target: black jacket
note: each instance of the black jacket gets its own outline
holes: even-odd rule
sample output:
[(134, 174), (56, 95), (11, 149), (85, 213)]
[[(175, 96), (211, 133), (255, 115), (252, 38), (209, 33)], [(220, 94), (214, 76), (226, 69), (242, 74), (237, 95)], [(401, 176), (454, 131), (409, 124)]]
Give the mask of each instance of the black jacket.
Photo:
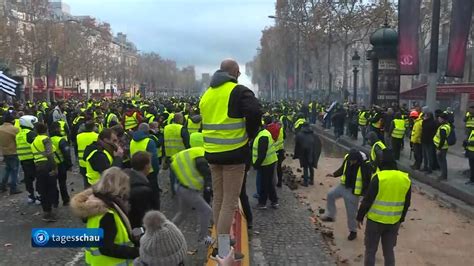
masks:
[(128, 216), (130, 221), (131, 227), (134, 228), (142, 226), (142, 220), (146, 212), (153, 208), (152, 203), (154, 202), (152, 190), (150, 185), (147, 179), (143, 174), (132, 169), (125, 169), (124, 172), (128, 174), (130, 178), (130, 193), (129, 197), (130, 209)]
[(433, 137), (435, 136), (437, 129), (438, 125), (437, 124), (433, 118), (428, 118), (430, 119), (423, 120), (422, 123), (422, 131), (421, 140), (422, 144), (429, 144), (433, 143)]
[[(345, 186), (347, 188), (351, 188), (353, 192), (354, 192), (358, 169), (361, 167), (362, 181), (363, 186), (362, 189), (362, 194), (365, 194), (370, 182), (370, 173), (371, 173), (369, 165), (366, 162), (361, 156), (357, 160), (359, 162), (352, 166), (348, 165), (345, 173), (346, 177)], [(344, 166), (347, 160), (345, 159), (339, 169), (334, 172), (333, 175), (335, 177), (341, 177), (344, 173)]]
[[(370, 182), (369, 186), (360, 206), (358, 212), (357, 217), (357, 221), (358, 221), (362, 222), (366, 214), (367, 214), (371, 207), (378, 193), (379, 185), (378, 187), (379, 182), (378, 177), (379, 176), (375, 175)], [(407, 212), (411, 202), (411, 186), (406, 194), (404, 207), (402, 215), (400, 222), (404, 222)]]
[[(87, 157), (95, 150), (99, 150), (91, 157), (90, 161), (92, 169), (102, 174), (102, 172), (109, 168), (113, 166), (121, 167), (122, 163), (122, 159), (118, 157), (114, 157), (111, 165), (110, 163), (107, 156), (104, 152), (104, 146), (97, 141), (91, 144), (85, 148), (83, 160), (84, 160), (86, 161)], [(113, 152), (111, 155), (113, 156)]]
[(318, 163), (321, 152), (321, 142), (318, 136), (314, 134), (310, 127), (303, 127), (301, 131), (296, 135), (295, 142), (294, 158), (299, 159), (301, 167), (310, 167), (317, 168)]
[[(260, 103), (251, 90), (242, 85), (237, 85), (231, 93), (228, 105), (228, 116), (231, 118), (246, 118), (246, 129), (248, 137), (250, 140), (256, 137), (261, 121), (262, 112)], [(247, 157), (250, 153), (251, 155), (248, 144), (244, 146), (232, 151), (217, 153), (207, 153), (206, 151), (205, 157), (210, 164), (245, 164)], [(232, 77), (227, 73), (219, 70), (213, 75), (210, 86), (212, 88), (218, 87), (227, 82), (232, 82), (237, 83), (236, 79)]]

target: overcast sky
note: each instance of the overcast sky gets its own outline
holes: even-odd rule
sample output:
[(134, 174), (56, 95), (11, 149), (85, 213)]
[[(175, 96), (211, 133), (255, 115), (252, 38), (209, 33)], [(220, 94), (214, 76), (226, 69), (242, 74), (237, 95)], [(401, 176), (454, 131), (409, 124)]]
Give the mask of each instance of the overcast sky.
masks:
[(231, 57), (237, 59), (242, 69), (246, 62), (250, 61), (256, 53), (262, 29), (273, 24), (273, 20), (266, 17), (274, 13), (275, 0), (115, 0), (62, 0), (70, 6), (72, 15), (91, 15), (102, 21), (111, 23), (113, 33), (124, 32), (134, 42), (141, 51), (155, 51), (163, 57), (175, 60), (179, 66), (195, 65), (198, 73), (207, 72), (214, 72), (223, 58)]

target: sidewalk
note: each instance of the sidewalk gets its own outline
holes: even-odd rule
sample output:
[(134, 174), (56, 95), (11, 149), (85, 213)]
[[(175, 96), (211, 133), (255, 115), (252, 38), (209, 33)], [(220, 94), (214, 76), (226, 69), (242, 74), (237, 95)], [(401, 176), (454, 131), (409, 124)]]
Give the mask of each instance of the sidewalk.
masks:
[[(468, 160), (462, 156), (463, 152), (459, 151), (460, 147), (454, 146), (449, 149), (453, 151), (448, 153), (447, 157), (448, 165), (448, 181), (437, 181), (436, 178), (439, 174), (439, 171), (435, 171), (429, 175), (420, 171), (412, 170), (409, 166), (413, 164), (413, 160), (409, 159), (410, 148), (409, 147), (409, 143), (405, 138), (405, 147), (402, 151), (400, 160), (398, 161), (398, 165), (401, 170), (409, 173), (411, 177), (429, 185), (445, 193), (450, 196), (461, 200), (472, 206), (474, 203), (474, 186), (464, 184), (469, 178), (461, 173), (469, 169)], [(354, 140), (344, 135), (337, 142), (338, 145), (343, 145), (349, 147), (355, 147), (369, 154), (371, 148), (367, 145), (362, 147), (362, 138), (359, 132), (358, 140)], [(321, 136), (335, 141), (333, 130), (325, 130), (319, 125), (313, 125), (313, 129)], [(458, 142), (462, 142), (460, 135), (458, 138)]]

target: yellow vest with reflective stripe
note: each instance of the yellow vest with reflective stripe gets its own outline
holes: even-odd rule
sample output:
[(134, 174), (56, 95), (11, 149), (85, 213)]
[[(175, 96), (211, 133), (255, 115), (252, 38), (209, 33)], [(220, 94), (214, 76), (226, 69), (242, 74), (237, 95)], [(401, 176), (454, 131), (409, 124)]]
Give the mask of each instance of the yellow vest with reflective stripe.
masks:
[(366, 112), (365, 111), (361, 111), (360, 113), (359, 111), (358, 120), (358, 124), (361, 126), (366, 126), (368, 121), (365, 115), (366, 115)]
[(274, 142), (274, 145), (275, 151), (279, 151), (284, 149), (284, 131), (283, 126), (282, 126), (279, 131), (279, 135), (278, 136), (277, 141)]
[(405, 132), (406, 129), (405, 124), (405, 120), (401, 119), (394, 119), (393, 121), (395, 126), (391, 135), (393, 138), (402, 139), (403, 139)]
[(375, 147), (378, 146), (382, 149), (380, 150), (385, 150), (386, 148), (385, 144), (381, 141), (380, 140), (378, 141), (372, 146), (370, 156), (370, 161), (374, 162), (376, 159)]
[[(101, 266), (105, 265), (109, 266), (116, 265), (133, 265), (133, 260), (129, 260), (117, 258), (110, 257), (105, 255), (102, 255), (97, 247), (90, 248), (86, 248), (85, 254), (85, 258), (86, 264), (93, 266)], [(133, 247), (133, 243), (130, 241), (126, 227), (122, 221), (120, 217), (115, 210), (109, 208), (108, 213), (114, 214), (113, 215), (117, 232), (114, 239), (114, 243), (117, 245)], [(105, 214), (102, 214), (87, 218), (87, 228), (93, 229), (100, 228), (100, 221)]]
[(130, 130), (135, 128), (138, 127), (137, 113), (135, 112), (131, 115), (133, 116), (125, 116), (125, 130)]
[(197, 132), (190, 134), (190, 145), (192, 148), (197, 147), (202, 147), (204, 146), (204, 142), (202, 133), (200, 132)]
[(148, 113), (145, 117), (148, 124), (150, 124), (155, 121), (156, 116), (150, 113)]
[(20, 161), (30, 160), (34, 159), (33, 153), (32, 151), (31, 144), (27, 142), (27, 134), (32, 131), (31, 130), (26, 128), (24, 128), (20, 130), (20, 131), (16, 136), (16, 148), (18, 157)]
[[(354, 195), (358, 196), (362, 194), (362, 190), (363, 184), (361, 168), (359, 165), (357, 172), (355, 187), (353, 193)], [(344, 158), (344, 161), (343, 174), (341, 177), (341, 184), (345, 185), (346, 178), (346, 174), (347, 164), (349, 163), (347, 160), (348, 155), (346, 154)]]
[(218, 153), (236, 150), (247, 144), (248, 138), (246, 131), (245, 118), (232, 118), (228, 117), (228, 107), (230, 96), (237, 84), (232, 82), (227, 82), (216, 88), (210, 87), (203, 95), (199, 106), (202, 118), (202, 130), (204, 141), (204, 147), (207, 153)]
[(294, 128), (296, 131), (299, 127), (303, 126), (301, 125), (307, 121), (303, 118), (299, 118), (294, 124)]
[(195, 123), (190, 119), (188, 117), (187, 122), (187, 127), (189, 134), (191, 134), (195, 132), (198, 132), (201, 127), (201, 122)]
[[(474, 142), (474, 130), (471, 130), (468, 140), (468, 142), (473, 142)], [(474, 145), (469, 145), (469, 143), (468, 144), (466, 147), (467, 150), (473, 152), (474, 152)]]
[[(37, 163), (47, 161), (49, 160), (45, 154), (46, 149), (45, 148), (43, 141), (49, 137), (45, 135), (38, 135), (34, 140), (31, 145), (32, 152), (34, 157), (34, 162)], [(53, 152), (55, 151), (53, 146)]]
[(199, 157), (204, 157), (205, 151), (203, 147), (197, 147), (185, 150), (178, 153), (174, 156), (171, 164), (171, 168), (175, 174), (179, 183), (188, 188), (199, 191), (203, 189), (204, 183), (204, 177), (200, 173), (196, 167), (195, 159)]
[[(96, 183), (100, 180), (101, 174), (93, 169), (91, 164), (90, 161), (90, 160), (95, 153), (99, 151), (97, 150), (95, 150), (91, 152), (86, 159), (86, 173), (87, 179), (89, 184), (92, 185)], [(109, 164), (112, 165), (113, 161), (113, 157), (104, 149), (103, 152), (107, 157), (109, 161)]]
[(59, 147), (59, 144), (62, 139), (67, 140), (63, 137), (57, 136), (52, 136), (51, 139), (52, 144), (55, 150), (54, 155), (54, 159), (57, 164), (61, 163), (64, 161), (64, 157)]
[(117, 115), (116, 115), (113, 113), (109, 113), (106, 120), (106, 125), (105, 123), (106, 128), (110, 128), (111, 127), (110, 125), (112, 121), (116, 121), (118, 124), (118, 119)]
[(396, 170), (384, 170), (377, 173), (379, 182), (378, 187), (378, 192), (374, 202), (371, 207), (367, 215), (368, 219), (372, 220), (372, 221), (384, 224), (395, 224), (400, 221), (404, 208), (406, 195), (410, 187), (411, 182), (407, 173)]
[(258, 134), (253, 143), (252, 156), (253, 161), (254, 165), (257, 160), (258, 156), (258, 143), (260, 138), (263, 137), (267, 137), (268, 139), (268, 145), (265, 158), (261, 165), (266, 166), (276, 162), (278, 160), (274, 146), (274, 142), (271, 134), (268, 130), (264, 129), (258, 133)]
[[(136, 153), (140, 151), (147, 152), (147, 147), (150, 141), (153, 141), (148, 137), (138, 141), (136, 141), (132, 139), (130, 143), (130, 159)], [(152, 166), (151, 172), (154, 172), (155, 168), (154, 170)]]
[(179, 124), (170, 124), (164, 127), (164, 141), (165, 153), (167, 157), (170, 157), (181, 151), (185, 149), (185, 148), (181, 135), (181, 131), (183, 126)]
[(67, 142), (68, 139), (68, 136), (66, 134), (66, 129), (65, 131), (66, 123), (67, 122), (65, 122), (61, 120), (59, 121), (58, 122), (60, 126), (60, 132), (61, 136), (64, 136)]
[(466, 128), (474, 128), (474, 116), (471, 116), (473, 115), (469, 113), (471, 112), (467, 112), (465, 116), (466, 118)]
[(77, 135), (78, 156), (80, 168), (81, 167), (86, 167), (86, 163), (83, 157), (85, 148), (89, 145), (98, 140), (98, 134), (95, 132), (84, 132)]
[(440, 142), (441, 138), (440, 135), (440, 130), (443, 129), (444, 129), (446, 134), (446, 138), (443, 146), (442, 149), (448, 149), (449, 146), (447, 142), (447, 139), (451, 131), (451, 126), (448, 124), (443, 124), (439, 127), (438, 128), (436, 134), (433, 139), (433, 143), (435, 144), (435, 148), (438, 149)]

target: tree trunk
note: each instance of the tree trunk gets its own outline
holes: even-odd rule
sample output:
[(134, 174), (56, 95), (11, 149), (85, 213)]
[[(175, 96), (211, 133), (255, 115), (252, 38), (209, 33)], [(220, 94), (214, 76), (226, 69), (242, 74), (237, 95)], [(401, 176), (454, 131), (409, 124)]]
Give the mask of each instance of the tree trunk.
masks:
[[(345, 95), (348, 88), (348, 73), (349, 69), (348, 64), (348, 56), (349, 44), (345, 44), (343, 48), (343, 80), (342, 84), (343, 96), (344, 94)], [(344, 100), (346, 100), (344, 96)]]

